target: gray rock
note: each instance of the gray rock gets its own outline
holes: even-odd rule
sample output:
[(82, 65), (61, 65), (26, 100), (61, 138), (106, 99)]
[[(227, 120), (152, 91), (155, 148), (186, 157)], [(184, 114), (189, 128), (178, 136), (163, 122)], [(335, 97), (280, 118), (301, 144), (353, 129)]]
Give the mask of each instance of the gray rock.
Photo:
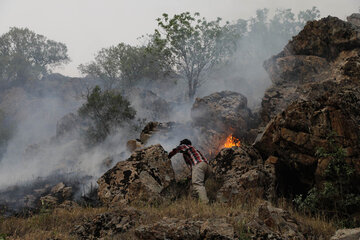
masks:
[(360, 228), (355, 228), (353, 229), (340, 229), (336, 231), (335, 235), (331, 237), (331, 240), (359, 240), (360, 238)]
[(214, 160), (210, 162), (214, 172), (217, 182), (223, 183), (217, 193), (217, 200), (225, 202), (236, 200), (246, 201), (252, 199), (255, 197), (263, 199), (272, 199), (274, 195), (275, 174), (274, 165), (263, 161), (257, 150), (252, 147), (246, 146), (226, 148), (221, 150)]
[(161, 193), (175, 180), (174, 172), (171, 166), (171, 162), (163, 148), (159, 145), (154, 145), (144, 149), (135, 151), (130, 158), (125, 161), (118, 162), (116, 166), (106, 172), (98, 181), (99, 186), (98, 191), (99, 198), (105, 203), (141, 201), (150, 202), (162, 201)]
[(351, 15), (347, 17), (347, 21), (359, 27), (360, 27), (360, 13), (355, 13), (351, 14)]

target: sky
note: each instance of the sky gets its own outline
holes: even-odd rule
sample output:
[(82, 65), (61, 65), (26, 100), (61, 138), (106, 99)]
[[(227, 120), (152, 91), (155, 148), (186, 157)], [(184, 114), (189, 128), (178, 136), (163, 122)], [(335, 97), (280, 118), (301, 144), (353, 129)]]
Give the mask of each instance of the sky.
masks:
[(331, 15), (344, 19), (353, 12), (359, 12), (360, 0), (248, 0), (30, 0), (0, 0), (0, 35), (6, 33), (10, 27), (26, 27), (38, 34), (44, 35), (49, 39), (64, 43), (67, 45), (71, 62), (65, 66), (54, 70), (68, 76), (81, 76), (77, 68), (79, 64), (89, 63), (100, 49), (112, 46), (122, 42), (133, 45), (140, 44), (139, 37), (153, 32), (156, 27), (156, 18), (160, 17), (162, 13), (176, 14), (186, 11), (198, 12), (209, 20), (219, 17), (230, 22), (240, 18), (247, 19), (255, 15), (256, 10), (260, 8), (268, 8), (273, 12), (278, 8), (290, 8), (296, 13), (301, 10), (309, 9), (315, 6), (321, 11), (321, 17)]

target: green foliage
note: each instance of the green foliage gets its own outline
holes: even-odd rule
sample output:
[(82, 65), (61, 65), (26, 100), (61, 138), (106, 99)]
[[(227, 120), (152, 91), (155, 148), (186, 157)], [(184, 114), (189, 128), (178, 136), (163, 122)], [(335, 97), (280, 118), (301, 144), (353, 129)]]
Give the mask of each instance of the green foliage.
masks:
[(14, 85), (17, 85), (37, 80), (43, 75), (49, 72), (51, 68), (68, 62), (69, 60), (67, 53), (67, 47), (62, 43), (56, 42), (36, 33), (26, 28), (20, 28), (12, 27), (10, 31), (0, 36), (0, 77), (1, 85), (7, 87)]
[(119, 94), (111, 90), (101, 91), (100, 87), (97, 85), (87, 97), (87, 101), (78, 111), (79, 115), (84, 118), (90, 120), (90, 126), (87, 131), (87, 138), (90, 144), (94, 144), (102, 141), (116, 128), (130, 122), (134, 117), (136, 113), (134, 109), (130, 107), (130, 103)]
[(162, 50), (162, 44), (153, 44), (152, 40), (145, 46), (135, 47), (122, 43), (108, 48), (104, 48), (99, 51), (94, 61), (86, 65), (80, 64), (79, 69), (83, 74), (87, 74), (99, 79), (103, 82), (105, 89), (111, 89), (119, 87), (124, 91), (128, 88), (133, 86), (140, 80), (145, 78), (148, 79), (157, 79), (162, 77), (169, 73), (170, 69), (166, 55)]
[(329, 149), (319, 148), (316, 152), (316, 156), (324, 160), (328, 160), (329, 162), (324, 172), (325, 181), (323, 182), (322, 186), (314, 187), (304, 196), (300, 195), (295, 198), (294, 202), (300, 210), (312, 214), (321, 213), (327, 216), (337, 218), (342, 225), (347, 226), (352, 226), (353, 222), (350, 215), (360, 210), (360, 194), (357, 189), (356, 181), (354, 171), (354, 167), (350, 163), (346, 161), (346, 153), (344, 149), (336, 144), (334, 139), (335, 135), (331, 134), (329, 137)]
[(166, 52), (170, 53), (173, 65), (173, 70), (187, 82), (189, 98), (193, 99), (198, 89), (205, 79), (204, 74), (208, 72), (216, 64), (223, 61), (235, 50), (238, 33), (228, 23), (220, 27), (220, 18), (214, 21), (208, 21), (204, 18), (201, 18), (199, 13), (194, 13), (192, 16), (188, 11), (180, 14), (175, 14), (171, 19), (165, 12), (161, 18), (157, 18), (159, 29), (155, 29), (155, 41), (165, 45)]

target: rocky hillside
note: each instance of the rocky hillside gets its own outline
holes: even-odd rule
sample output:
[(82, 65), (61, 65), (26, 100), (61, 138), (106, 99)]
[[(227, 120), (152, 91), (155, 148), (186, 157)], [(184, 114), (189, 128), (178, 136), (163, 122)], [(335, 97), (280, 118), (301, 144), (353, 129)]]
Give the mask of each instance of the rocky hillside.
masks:
[[(265, 61), (264, 66), (274, 84), (264, 94), (260, 115), (254, 113), (247, 107), (247, 99), (241, 94), (229, 91), (218, 92), (196, 100), (192, 108), (192, 121), (188, 123), (168, 123), (150, 122), (143, 130), (139, 138), (128, 142), (128, 147), (132, 154), (127, 160), (121, 161), (104, 173), (98, 180), (97, 198), (102, 208), (92, 208), (93, 213), (85, 213), (85, 209), (71, 202), (72, 189), (64, 184), (46, 188), (46, 194), (34, 200), (39, 203), (40, 214), (24, 220), (10, 218), (0, 224), (0, 233), (4, 233), (11, 239), (34, 239), (37, 233), (32, 227), (24, 234), (11, 223), (30, 224), (39, 216), (46, 218), (48, 225), (40, 223), (43, 239), (243, 239), (359, 239), (360, 232), (360, 204), (360, 72), (360, 29), (354, 16), (346, 22), (334, 17), (329, 17), (307, 23), (304, 29), (287, 44), (282, 52)], [(190, 137), (209, 158), (214, 174), (205, 182), (212, 205), (203, 205), (192, 198), (193, 193), (189, 177), (179, 174), (182, 168), (169, 159), (166, 152), (159, 142), (166, 144), (173, 141), (173, 135)], [(223, 148), (224, 141), (231, 134), (240, 140), (240, 146)], [(60, 227), (51, 221), (70, 212), (74, 217)], [(334, 231), (342, 225), (350, 226), (354, 229)], [(76, 211), (82, 213), (86, 217), (75, 215)], [(62, 232), (57, 235), (53, 229)]]

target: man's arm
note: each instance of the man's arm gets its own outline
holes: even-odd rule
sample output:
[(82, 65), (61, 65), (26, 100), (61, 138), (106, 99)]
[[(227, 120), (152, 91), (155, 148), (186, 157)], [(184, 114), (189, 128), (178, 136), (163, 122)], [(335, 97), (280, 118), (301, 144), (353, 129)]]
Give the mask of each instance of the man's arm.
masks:
[(179, 146), (173, 149), (168, 155), (169, 158), (172, 158), (174, 155), (187, 148), (187, 146), (185, 145), (179, 145)]

